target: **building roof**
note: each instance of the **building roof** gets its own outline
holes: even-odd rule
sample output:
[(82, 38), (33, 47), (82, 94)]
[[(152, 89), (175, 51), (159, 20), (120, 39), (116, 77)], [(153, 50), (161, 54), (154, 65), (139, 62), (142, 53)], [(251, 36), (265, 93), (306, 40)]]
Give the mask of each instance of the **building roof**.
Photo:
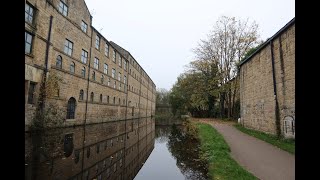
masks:
[(134, 58), (130, 53), (130, 52), (126, 50), (114, 42), (112, 41), (108, 42), (112, 45), (110, 46), (113, 46), (116, 50), (117, 51), (128, 60), (129, 60), (130, 55), (135, 61), (135, 63), (137, 63), (139, 65), (143, 72), (145, 72), (145, 73), (149, 80), (151, 80), (151, 81), (154, 85), (154, 82), (153, 81), (142, 67)]
[(290, 27), (295, 23), (295, 17), (291, 20), (283, 27), (276, 33), (270, 38), (268, 38), (268, 40), (262, 44), (261, 44), (259, 48), (248, 57), (240, 62), (240, 66), (241, 66), (245, 63), (249, 61), (250, 61), (250, 60), (253, 56), (259, 52), (270, 43), (270, 41), (274, 40), (277, 37)]

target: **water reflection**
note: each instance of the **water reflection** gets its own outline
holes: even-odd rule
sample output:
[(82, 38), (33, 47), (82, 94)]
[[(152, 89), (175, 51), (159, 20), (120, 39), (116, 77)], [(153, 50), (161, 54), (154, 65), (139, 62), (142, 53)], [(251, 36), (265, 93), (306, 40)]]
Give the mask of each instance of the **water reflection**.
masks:
[(59, 179), (81, 180), (86, 179), (115, 179), (120, 180), (125, 179), (133, 179), (141, 168), (152, 151), (154, 147), (155, 126), (154, 119), (148, 118), (137, 119), (99, 124), (90, 125), (56, 129), (43, 132), (40, 134), (25, 134), (25, 179), (32, 180)]
[(208, 171), (207, 163), (201, 160), (199, 157), (200, 144), (196, 138), (191, 134), (186, 132), (182, 126), (156, 126), (155, 135), (155, 147), (152, 153), (148, 159), (146, 163), (136, 177), (135, 180), (150, 180), (148, 179), (157, 180), (167, 179), (182, 180), (186, 179), (189, 180), (202, 180), (209, 179), (207, 175)]

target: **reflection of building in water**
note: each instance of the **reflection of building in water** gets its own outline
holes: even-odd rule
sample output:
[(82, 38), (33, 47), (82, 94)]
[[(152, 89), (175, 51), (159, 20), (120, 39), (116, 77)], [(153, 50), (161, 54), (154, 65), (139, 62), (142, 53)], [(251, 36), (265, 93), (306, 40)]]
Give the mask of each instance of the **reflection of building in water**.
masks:
[[(42, 136), (42, 138), (37, 140), (36, 138), (41, 138), (41, 136), (29, 137), (26, 138), (26, 153), (26, 160), (25, 179), (35, 180), (56, 179), (133, 179), (149, 156), (154, 147), (155, 126), (154, 119), (148, 118), (143, 118), (139, 119), (134, 119), (123, 121), (112, 122), (94, 125), (79, 126), (74, 128), (65, 128), (58, 130), (52, 130), (47, 134)], [(55, 142), (55, 146), (50, 146)]]
[(58, 77), (62, 77), (62, 82), (56, 81), (51, 81), (52, 87), (48, 92), (52, 96), (46, 99), (46, 103), (55, 103), (62, 111), (66, 126), (126, 119), (144, 117), (148, 117), (154, 115), (155, 107), (155, 97), (156, 87), (152, 80), (145, 71), (139, 64), (132, 54), (115, 43), (108, 40), (96, 29), (92, 25), (92, 17), (86, 5), (84, 0), (71, 1), (69, 0), (48, 0), (44, 1), (28, 0), (25, 3), (25, 125), (30, 125), (36, 111), (39, 98), (41, 83), (44, 82), (44, 77), (48, 77), (47, 82), (55, 73)]

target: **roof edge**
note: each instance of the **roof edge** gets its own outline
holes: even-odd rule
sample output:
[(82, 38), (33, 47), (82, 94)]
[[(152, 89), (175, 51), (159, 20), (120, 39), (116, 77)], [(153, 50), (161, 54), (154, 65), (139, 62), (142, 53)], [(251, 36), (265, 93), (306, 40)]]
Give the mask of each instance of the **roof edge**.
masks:
[(268, 38), (268, 40), (262, 44), (261, 44), (259, 48), (248, 57), (241, 62), (240, 62), (239, 66), (241, 67), (243, 64), (247, 62), (255, 55), (266, 46), (270, 43), (270, 41), (274, 40), (277, 37), (284, 31), (290, 27), (295, 23), (295, 17), (292, 19), (284, 26), (279, 30), (270, 38)]

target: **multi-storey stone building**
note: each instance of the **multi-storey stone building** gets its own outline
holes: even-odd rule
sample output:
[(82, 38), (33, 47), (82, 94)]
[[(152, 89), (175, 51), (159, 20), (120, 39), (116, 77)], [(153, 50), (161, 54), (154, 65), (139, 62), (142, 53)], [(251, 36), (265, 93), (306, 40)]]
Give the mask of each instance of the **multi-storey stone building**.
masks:
[(61, 108), (65, 110), (65, 126), (93, 123), (108, 121), (153, 116), (155, 111), (155, 99), (156, 86), (148, 75), (135, 59), (129, 52), (113, 42), (109, 41), (92, 26), (92, 17), (86, 5), (84, 0), (75, 1), (67, 0), (27, 0), (25, 3), (25, 125), (30, 125), (38, 106), (41, 83), (53, 74), (63, 79), (59, 83), (54, 96), (46, 99), (45, 103), (55, 103)]
[(240, 91), (241, 113), (241, 121), (244, 126), (269, 133), (274, 134), (283, 135), (286, 137), (295, 137), (295, 18), (294, 18), (263, 44), (249, 57), (240, 63)]

